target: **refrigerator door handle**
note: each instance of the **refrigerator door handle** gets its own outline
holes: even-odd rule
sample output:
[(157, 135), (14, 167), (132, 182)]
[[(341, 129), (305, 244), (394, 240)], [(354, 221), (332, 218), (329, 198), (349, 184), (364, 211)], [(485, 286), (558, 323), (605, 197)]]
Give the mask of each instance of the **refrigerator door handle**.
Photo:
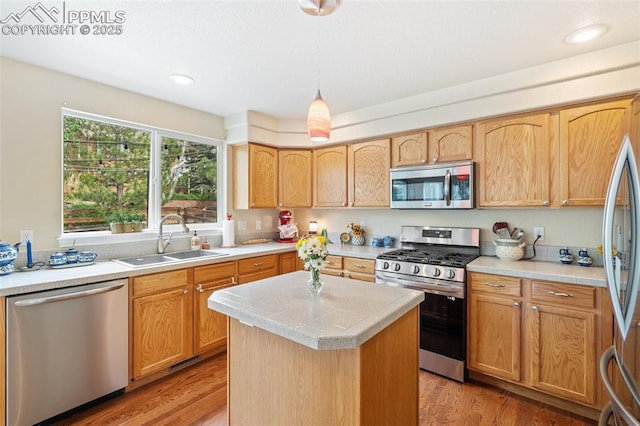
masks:
[[(611, 400), (602, 410), (598, 424), (604, 426), (608, 424), (608, 420), (612, 413), (616, 414), (621, 418), (629, 425), (640, 425), (637, 418), (628, 410), (617, 394), (613, 386), (609, 377), (609, 364), (612, 359), (619, 365), (615, 356), (615, 348), (611, 345), (603, 354), (600, 360), (600, 372), (603, 384)], [(640, 402), (640, 397), (633, 386), (629, 386), (627, 381), (625, 372), (621, 370), (621, 374), (625, 379), (628, 389), (637, 403)]]

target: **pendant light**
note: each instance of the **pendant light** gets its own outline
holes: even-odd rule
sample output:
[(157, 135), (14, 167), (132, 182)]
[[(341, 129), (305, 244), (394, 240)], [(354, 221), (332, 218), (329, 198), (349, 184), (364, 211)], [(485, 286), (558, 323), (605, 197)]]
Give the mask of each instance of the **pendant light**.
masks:
[(329, 140), (331, 125), (329, 109), (320, 92), (320, 46), (319, 20), (320, 16), (328, 15), (333, 12), (338, 5), (338, 0), (300, 0), (300, 6), (305, 13), (316, 16), (318, 20), (317, 31), (317, 93), (315, 98), (308, 109), (307, 122), (307, 129), (310, 140), (314, 142), (325, 142)]

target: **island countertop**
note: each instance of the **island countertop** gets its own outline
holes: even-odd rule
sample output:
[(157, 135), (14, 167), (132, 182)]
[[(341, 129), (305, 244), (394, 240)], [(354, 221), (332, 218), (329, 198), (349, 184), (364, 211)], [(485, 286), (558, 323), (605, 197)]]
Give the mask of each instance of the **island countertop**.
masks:
[(324, 285), (319, 295), (312, 294), (308, 288), (309, 271), (299, 271), (216, 291), (208, 298), (208, 307), (238, 320), (246, 325), (254, 326), (316, 350), (349, 349), (356, 348), (401, 317), (424, 300), (424, 292), (409, 289), (369, 283), (333, 276), (322, 275)]

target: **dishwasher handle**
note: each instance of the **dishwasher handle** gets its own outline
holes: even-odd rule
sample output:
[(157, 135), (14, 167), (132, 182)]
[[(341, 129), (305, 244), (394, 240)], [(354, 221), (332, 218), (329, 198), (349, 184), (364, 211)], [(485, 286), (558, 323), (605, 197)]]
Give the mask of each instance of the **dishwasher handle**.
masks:
[(17, 307), (27, 307), (68, 300), (85, 297), (92, 295), (104, 293), (117, 290), (123, 287), (125, 284), (117, 284), (115, 285), (107, 286), (60, 295), (44, 297), (41, 298), (22, 300), (17, 301), (13, 304)]

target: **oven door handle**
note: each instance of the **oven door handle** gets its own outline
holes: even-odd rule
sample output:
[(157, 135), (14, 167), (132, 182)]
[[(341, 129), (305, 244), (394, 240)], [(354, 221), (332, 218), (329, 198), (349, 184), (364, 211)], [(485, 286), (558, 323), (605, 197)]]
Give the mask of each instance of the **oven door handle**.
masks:
[[(413, 285), (406, 280), (393, 277), (383, 272), (375, 272), (375, 282), (381, 284), (391, 285), (391, 286), (408, 288), (425, 292), (430, 292), (435, 294), (446, 295), (462, 298), (465, 297), (461, 295), (455, 296), (453, 290), (456, 288), (446, 283), (433, 283), (425, 284), (425, 286), (421, 286), (420, 283)], [(427, 286), (432, 286), (431, 291)]]

